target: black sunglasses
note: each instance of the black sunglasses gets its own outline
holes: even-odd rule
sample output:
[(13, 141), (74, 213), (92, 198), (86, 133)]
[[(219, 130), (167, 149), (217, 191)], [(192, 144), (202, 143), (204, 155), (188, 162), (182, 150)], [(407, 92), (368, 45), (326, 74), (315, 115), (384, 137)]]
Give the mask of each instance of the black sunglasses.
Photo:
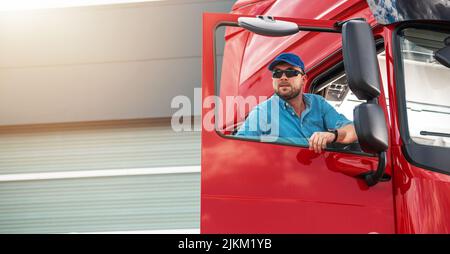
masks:
[(304, 75), (303, 74), (303, 73), (297, 70), (290, 69), (284, 70), (281, 70), (277, 69), (273, 71), (272, 76), (274, 78), (281, 78), (284, 72), (287, 78), (292, 78), (290, 77), (298, 76), (300, 74)]

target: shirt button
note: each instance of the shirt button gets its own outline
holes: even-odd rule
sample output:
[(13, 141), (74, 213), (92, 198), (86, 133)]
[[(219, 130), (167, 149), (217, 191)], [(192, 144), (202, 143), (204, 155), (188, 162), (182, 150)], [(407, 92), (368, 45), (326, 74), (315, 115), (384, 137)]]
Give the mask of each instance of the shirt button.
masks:
[(292, 113), (293, 117), (295, 114), (293, 111)]

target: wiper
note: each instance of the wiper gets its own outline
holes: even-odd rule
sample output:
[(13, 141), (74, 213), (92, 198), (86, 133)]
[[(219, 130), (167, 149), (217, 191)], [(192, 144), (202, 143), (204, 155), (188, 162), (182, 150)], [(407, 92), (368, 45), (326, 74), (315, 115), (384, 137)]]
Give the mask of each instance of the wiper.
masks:
[(450, 133), (433, 132), (426, 131), (420, 131), (420, 135), (435, 136), (445, 137), (449, 137), (450, 139)]

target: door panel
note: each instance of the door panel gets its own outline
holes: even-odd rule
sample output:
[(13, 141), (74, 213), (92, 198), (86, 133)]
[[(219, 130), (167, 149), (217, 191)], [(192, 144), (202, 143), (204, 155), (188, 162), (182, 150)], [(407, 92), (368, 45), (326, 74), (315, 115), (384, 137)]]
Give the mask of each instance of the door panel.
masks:
[[(394, 216), (392, 190), (392, 182), (381, 182), (371, 188), (354, 175), (369, 170), (376, 170), (378, 158), (365, 155), (327, 150), (318, 155), (310, 151), (306, 147), (269, 143), (238, 139), (220, 134), (214, 130), (210, 130), (203, 125), (202, 130), (202, 177), (201, 200), (201, 233), (367, 233), (371, 232), (394, 233)], [(203, 102), (215, 93), (214, 46), (212, 38), (215, 26), (222, 22), (236, 22), (238, 15), (216, 14), (204, 14), (203, 67)], [(333, 22), (294, 20), (299, 24), (311, 24), (323, 27), (332, 26)], [(211, 108), (204, 107), (202, 112), (204, 122), (210, 115)], [(236, 64), (240, 65), (242, 59), (238, 59)]]
[(334, 155), (347, 162), (349, 167), (376, 168), (377, 162), (376, 158), (333, 152), (327, 152), (317, 155), (304, 148), (229, 139), (207, 134), (203, 135), (202, 166), (202, 204), (201, 233), (233, 232), (240, 233), (319, 233), (366, 233), (370, 232), (393, 233), (394, 229), (391, 182), (380, 183), (369, 189), (363, 180), (342, 173), (345, 166), (336, 161)]

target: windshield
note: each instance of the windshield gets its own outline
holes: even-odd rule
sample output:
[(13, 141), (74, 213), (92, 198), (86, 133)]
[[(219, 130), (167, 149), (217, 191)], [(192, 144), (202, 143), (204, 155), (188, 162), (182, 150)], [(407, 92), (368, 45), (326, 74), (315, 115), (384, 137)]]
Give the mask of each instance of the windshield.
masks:
[(450, 147), (450, 69), (442, 65), (435, 60), (433, 56), (435, 51), (444, 47), (444, 40), (450, 36), (449, 32), (431, 30), (414, 28), (406, 28), (400, 32), (400, 40), (401, 56), (404, 74), (405, 96), (407, 109), (408, 127), (409, 133), (412, 140), (417, 143), (431, 146)]

